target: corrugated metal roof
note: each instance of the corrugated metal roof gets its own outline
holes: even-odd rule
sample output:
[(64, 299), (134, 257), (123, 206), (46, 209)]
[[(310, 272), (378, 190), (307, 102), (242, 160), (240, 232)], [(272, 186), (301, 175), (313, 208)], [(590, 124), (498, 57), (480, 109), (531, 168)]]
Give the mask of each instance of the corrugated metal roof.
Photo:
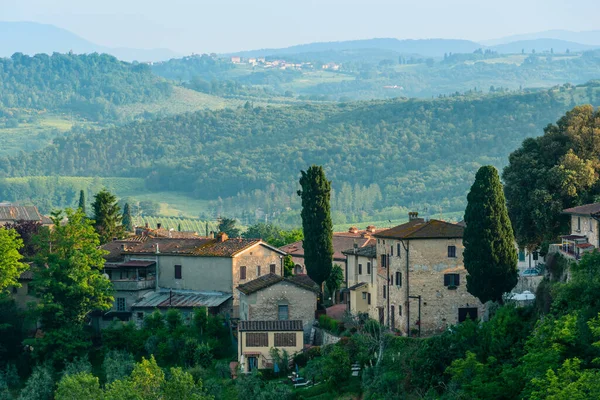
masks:
[(0, 205), (0, 221), (14, 222), (23, 220), (24, 221), (38, 221), (42, 222), (42, 217), (35, 206), (2, 205)]
[(238, 326), (239, 331), (303, 331), (303, 325), (301, 320), (276, 320), (274, 321), (239, 321)]
[(153, 292), (148, 294), (133, 304), (131, 308), (167, 308), (171, 307), (182, 308), (188, 308), (205, 306), (206, 307), (219, 307), (233, 296), (229, 293), (217, 292), (201, 292), (161, 291), (159, 292)]

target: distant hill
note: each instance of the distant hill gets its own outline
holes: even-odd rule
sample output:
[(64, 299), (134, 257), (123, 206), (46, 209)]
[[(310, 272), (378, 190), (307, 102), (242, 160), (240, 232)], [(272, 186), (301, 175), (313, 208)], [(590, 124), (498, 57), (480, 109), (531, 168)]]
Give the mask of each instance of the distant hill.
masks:
[(575, 32), (574, 31), (560, 30), (549, 30), (545, 31), (523, 34), (509, 36), (495, 39), (481, 41), (479, 42), (487, 46), (494, 46), (519, 41), (541, 39), (555, 39), (565, 41), (574, 42), (586, 45), (591, 45), (600, 46), (600, 30)]
[(10, 57), (13, 53), (20, 52), (31, 56), (40, 53), (51, 54), (55, 52), (64, 53), (72, 52), (78, 54), (98, 52), (110, 54), (124, 61), (155, 61), (166, 60), (180, 55), (168, 49), (149, 49), (115, 48), (104, 47), (91, 42), (67, 30), (51, 25), (32, 22), (8, 22), (0, 21), (0, 38), (10, 38), (10, 40), (0, 40), (0, 57)]
[(417, 54), (429, 57), (440, 57), (447, 53), (470, 53), (483, 46), (478, 43), (466, 40), (446, 39), (421, 39), (413, 40), (411, 39), (401, 40), (393, 38), (376, 38), (372, 39), (331, 42), (323, 42), (297, 45), (285, 48), (275, 49), (263, 49), (239, 52), (231, 54), (236, 56), (249, 57), (282, 55), (286, 55), (306, 53), (319, 53), (329, 51), (338, 51), (358, 49), (373, 49), (388, 50), (403, 54)]
[(557, 53), (564, 53), (567, 49), (572, 52), (575, 51), (581, 51), (590, 50), (596, 48), (600, 48), (600, 45), (587, 45), (579, 43), (555, 39), (535, 39), (531, 40), (523, 40), (492, 46), (491, 49), (503, 54), (520, 53), (524, 50), (525, 53), (531, 53), (533, 49), (538, 53), (549, 51), (552, 49)]
[[(272, 207), (298, 204), (295, 194), (299, 172), (312, 164), (324, 166), (337, 194), (336, 203), (361, 188), (370, 188), (373, 204), (363, 211), (415, 204), (445, 204), (445, 209), (459, 210), (464, 207), (466, 193), (476, 171), (481, 165), (492, 164), (499, 168), (507, 164), (509, 153), (515, 150), (525, 138), (540, 135), (547, 124), (554, 122), (574, 105), (588, 103), (600, 105), (600, 87), (563, 87), (526, 93), (461, 96), (432, 100), (397, 100), (281, 107), (254, 107), (248, 103), (243, 108), (182, 114), (152, 121), (139, 122), (98, 131), (90, 131), (56, 139), (54, 144), (42, 150), (7, 158), (0, 158), (0, 176), (91, 176), (144, 178), (147, 190), (183, 192), (200, 199), (225, 199), (221, 206), (248, 204), (253, 196), (268, 193), (270, 197), (254, 207)], [(15, 188), (3, 187), (0, 178), (0, 198), (16, 200)], [(238, 194), (237, 201), (226, 200)]]

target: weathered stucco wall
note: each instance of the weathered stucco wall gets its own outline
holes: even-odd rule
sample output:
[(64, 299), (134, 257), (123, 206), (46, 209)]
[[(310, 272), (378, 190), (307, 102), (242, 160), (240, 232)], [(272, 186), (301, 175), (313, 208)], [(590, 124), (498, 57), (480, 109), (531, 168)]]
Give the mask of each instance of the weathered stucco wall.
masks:
[[(248, 362), (247, 357), (252, 356), (258, 358), (258, 369), (272, 368), (272, 361), (270, 352), (271, 348), (274, 348), (275, 340), (275, 333), (294, 333), (296, 336), (296, 346), (277, 347), (281, 351), (286, 350), (291, 360), (294, 355), (303, 349), (303, 331), (298, 331), (296, 332), (292, 331), (290, 332), (268, 332), (268, 346), (262, 347), (247, 346), (247, 337), (248, 333), (258, 333), (256, 332), (240, 332), (238, 336), (239, 340), (238, 349), (238, 362), (240, 362), (241, 370), (244, 373), (248, 372)], [(244, 353), (244, 360), (243, 365), (241, 357)]]

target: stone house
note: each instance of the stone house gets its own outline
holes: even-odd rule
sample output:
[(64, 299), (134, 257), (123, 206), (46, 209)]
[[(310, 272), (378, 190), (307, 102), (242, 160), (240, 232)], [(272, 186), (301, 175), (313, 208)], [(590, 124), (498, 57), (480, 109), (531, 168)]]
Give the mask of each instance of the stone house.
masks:
[(427, 220), (418, 217), (418, 213), (409, 213), (409, 222), (375, 234), (378, 264), (378, 316), (380, 321), (406, 335), (418, 332), (425, 335), (441, 332), (451, 326), (463, 321), (468, 317), (474, 319), (479, 318), (483, 315), (484, 309), (480, 301), (467, 292), (466, 285), (467, 272), (464, 267), (463, 254), (464, 247), (462, 241), (464, 226), (435, 219)]
[[(18, 281), (21, 286), (19, 287), (13, 286), (11, 289), (11, 294), (16, 304), (19, 308), (24, 310), (28, 308), (28, 304), (32, 302), (37, 302), (38, 298), (34, 296), (33, 288), (31, 284), (33, 280), (33, 272), (30, 268), (22, 273), (18, 279)], [(31, 269), (31, 263), (30, 266)]]
[[(104, 317), (111, 320), (116, 317), (122, 320), (130, 320), (134, 308), (139, 310), (149, 304), (155, 304), (159, 308), (164, 304), (165, 299), (160, 300), (165, 293), (173, 294), (190, 297), (182, 302), (194, 301), (195, 306), (208, 306), (217, 304), (227, 293), (231, 298), (230, 307), (226, 309), (221, 307), (224, 303), (219, 303), (219, 312), (227, 313), (235, 319), (238, 315), (238, 295), (234, 288), (267, 273), (281, 275), (284, 253), (259, 239), (231, 239), (222, 233), (216, 238), (199, 237), (195, 238), (176, 238), (154, 237), (143, 235), (108, 243), (101, 247), (109, 252), (106, 258), (105, 271), (115, 286), (115, 302), (112, 310)], [(200, 299), (207, 300), (207, 304), (198, 303)], [(137, 311), (136, 316), (143, 317), (142, 311)], [(155, 296), (152, 300), (147, 296)], [(215, 298), (208, 301), (211, 296)]]
[(304, 347), (303, 342), (303, 330), (302, 321), (298, 320), (274, 320), (270, 321), (239, 321), (238, 328), (238, 360), (240, 367), (241, 373), (247, 373), (257, 369), (273, 368), (273, 361), (271, 353), (271, 349), (275, 348), (282, 351), (286, 351), (290, 360), (298, 353), (302, 351)]
[(369, 245), (362, 247), (356, 247), (342, 252), (346, 257), (346, 279), (344, 293), (344, 300), (347, 305), (347, 310), (354, 315), (363, 314), (367, 314), (371, 319), (378, 319), (377, 300), (377, 286), (378, 282), (377, 273), (377, 257), (375, 245)]
[(600, 248), (599, 222), (600, 218), (600, 203), (593, 203), (570, 208), (563, 210), (563, 214), (569, 215), (570, 219), (570, 234), (561, 236), (561, 243), (556, 245), (551, 245), (550, 252), (554, 251), (558, 251), (563, 255), (571, 259), (579, 260), (584, 253)]
[(301, 320), (305, 334), (309, 334), (315, 318), (319, 286), (306, 275), (296, 275), (288, 277), (272, 274), (268, 274), (238, 286), (240, 306), (239, 307), (240, 320), (263, 321), (292, 320)]
[[(333, 257), (333, 264), (339, 264), (344, 274), (344, 282), (341, 289), (344, 289), (346, 278), (345, 276), (347, 268), (346, 263), (347, 258), (343, 252), (351, 248), (355, 245), (361, 248), (375, 243), (373, 236), (377, 231), (376, 226), (369, 226), (365, 229), (360, 231), (357, 227), (352, 227), (346, 232), (334, 232), (332, 238), (332, 243), (334, 252)], [(303, 241), (298, 241), (279, 248), (283, 251), (291, 255), (295, 265), (294, 274), (306, 274), (306, 269), (304, 259)]]

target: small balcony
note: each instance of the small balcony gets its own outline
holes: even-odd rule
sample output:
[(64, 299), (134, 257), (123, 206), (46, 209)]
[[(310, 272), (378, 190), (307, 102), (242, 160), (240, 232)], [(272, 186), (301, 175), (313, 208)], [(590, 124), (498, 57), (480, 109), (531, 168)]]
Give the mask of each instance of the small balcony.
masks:
[(117, 291), (134, 291), (141, 290), (154, 289), (156, 285), (155, 280), (153, 277), (142, 280), (115, 280), (111, 281), (116, 292)]
[(557, 252), (566, 257), (570, 259), (576, 260), (580, 260), (583, 254), (594, 250), (596, 247), (589, 243), (587, 237), (578, 235), (567, 235), (562, 237), (562, 243), (558, 244), (551, 244), (549, 247), (549, 253)]

